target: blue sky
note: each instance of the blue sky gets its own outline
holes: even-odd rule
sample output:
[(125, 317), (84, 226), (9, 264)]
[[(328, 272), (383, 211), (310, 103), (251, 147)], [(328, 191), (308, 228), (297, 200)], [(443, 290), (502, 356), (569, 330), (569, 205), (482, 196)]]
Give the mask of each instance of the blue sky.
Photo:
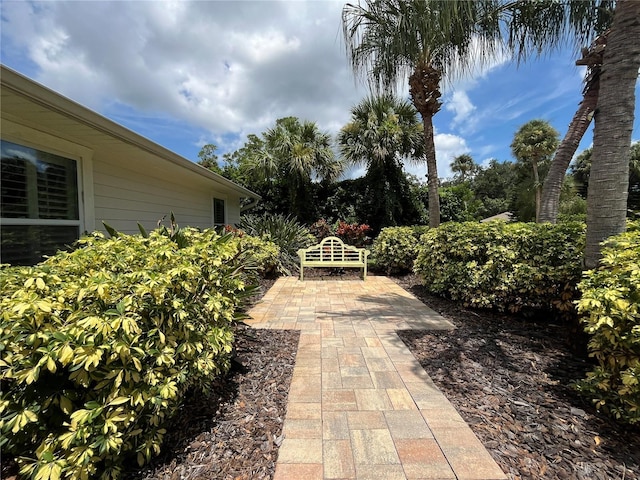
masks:
[[(240, 148), (249, 133), (258, 134), (273, 125), (277, 118), (292, 115), (317, 122), (320, 128), (334, 135), (349, 121), (349, 109), (367, 94), (365, 87), (356, 83), (349, 67), (341, 38), (340, 16), (343, 1), (70, 1), (37, 2), (1, 0), (1, 63), (194, 161), (204, 143), (216, 143), (220, 154)], [(499, 58), (471, 77), (448, 83), (444, 88), (442, 109), (434, 118), (439, 177), (450, 177), (449, 163), (457, 155), (468, 152), (479, 164), (492, 159), (511, 160), (509, 146), (517, 129), (529, 120), (540, 118), (549, 121), (563, 136), (580, 101), (584, 69), (574, 66), (575, 56), (570, 48), (518, 66)], [(640, 139), (640, 114), (637, 106), (633, 139)], [(592, 129), (585, 135), (579, 151), (591, 146)], [(424, 166), (410, 166), (408, 170), (424, 178)]]

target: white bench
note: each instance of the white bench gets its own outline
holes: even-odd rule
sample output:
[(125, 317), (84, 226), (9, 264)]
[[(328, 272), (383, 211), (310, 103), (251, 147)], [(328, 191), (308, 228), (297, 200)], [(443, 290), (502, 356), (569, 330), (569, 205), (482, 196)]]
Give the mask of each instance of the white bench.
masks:
[(304, 267), (358, 267), (362, 269), (364, 281), (367, 273), (367, 258), (370, 252), (363, 248), (359, 248), (344, 244), (340, 238), (336, 237), (327, 237), (317, 245), (305, 249), (301, 249), (297, 252), (300, 258), (300, 280), (303, 281), (304, 277)]

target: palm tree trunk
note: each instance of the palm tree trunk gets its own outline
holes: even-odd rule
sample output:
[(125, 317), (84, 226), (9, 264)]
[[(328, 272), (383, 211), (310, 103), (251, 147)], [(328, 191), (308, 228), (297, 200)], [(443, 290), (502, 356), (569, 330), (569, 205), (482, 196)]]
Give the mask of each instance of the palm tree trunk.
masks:
[(537, 159), (533, 158), (532, 161), (532, 165), (534, 181), (535, 195), (535, 214), (536, 222), (538, 222), (540, 213), (541, 195), (541, 186), (539, 176)]
[(423, 121), (425, 142), (425, 153), (427, 165), (428, 193), (429, 226), (436, 229), (440, 223), (440, 209), (438, 188), (439, 186), (434, 138), (432, 116), (424, 115), (422, 117)]
[(566, 134), (558, 148), (552, 162), (543, 186), (539, 218), (536, 222), (545, 222), (556, 223), (559, 207), (562, 186), (566, 172), (581, 140), (589, 127), (598, 99), (599, 79), (595, 78), (586, 88), (583, 100), (571, 121)]
[(613, 22), (604, 56), (600, 81), (601, 89), (595, 116), (594, 143), (587, 202), (587, 222), (585, 264), (586, 268), (596, 268), (600, 258), (600, 243), (609, 237), (625, 230), (631, 135), (634, 123), (635, 89), (640, 63), (640, 2), (633, 0), (618, 0), (615, 8)]
[(422, 117), (424, 130), (425, 146), (424, 150), (427, 166), (429, 214), (429, 227), (436, 228), (440, 223), (440, 209), (438, 189), (439, 184), (433, 128), (433, 115), (438, 112), (441, 106), (439, 99), (441, 95), (439, 87), (442, 74), (438, 69), (424, 62), (419, 62), (415, 67), (413, 72), (409, 78), (409, 90), (414, 105)]

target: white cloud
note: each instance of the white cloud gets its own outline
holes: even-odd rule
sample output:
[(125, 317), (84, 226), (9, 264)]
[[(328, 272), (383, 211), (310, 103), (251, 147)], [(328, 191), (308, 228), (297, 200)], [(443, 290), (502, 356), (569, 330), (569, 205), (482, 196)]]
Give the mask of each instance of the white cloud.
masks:
[(339, 38), (341, 2), (247, 2), (217, 1), (213, 2), (60, 2), (42, 3), (16, 2), (3, 9), (3, 36), (15, 41), (38, 67), (37, 81), (100, 112), (108, 105), (124, 104), (147, 115), (168, 116), (212, 132), (210, 136), (220, 138), (224, 132), (257, 133), (272, 125), (276, 118), (292, 115), (316, 121), (321, 128), (336, 132), (349, 119), (349, 108), (365, 95), (365, 88), (354, 88), (354, 81)]
[[(448, 133), (437, 133), (433, 136), (436, 150), (436, 159), (439, 178), (447, 178), (452, 176), (450, 164), (454, 158), (462, 154), (469, 153), (470, 149), (467, 144), (465, 139), (456, 135)], [(405, 164), (405, 170), (409, 173), (416, 175), (421, 181), (426, 181), (427, 168), (425, 164)]]
[[(247, 134), (263, 132), (278, 118), (291, 115), (317, 122), (320, 128), (335, 135), (350, 118), (350, 108), (367, 95), (367, 86), (356, 83), (346, 57), (341, 30), (341, 11), (345, 0), (301, 1), (274, 0), (264, 1), (32, 1), (2, 1), (1, 43), (2, 62), (70, 98), (114, 119), (126, 119), (127, 126), (166, 129), (175, 124), (185, 132), (180, 138), (190, 149), (204, 141), (217, 143), (220, 154), (241, 147)], [(468, 152), (480, 159), (494, 154), (501, 160), (509, 157), (508, 146), (518, 125), (544, 115), (560, 118), (563, 107), (570, 109), (569, 120), (578, 104), (582, 72), (574, 67), (569, 53), (555, 57), (552, 61), (533, 62), (518, 70), (507, 64), (507, 56), (500, 52), (469, 71), (452, 72), (443, 82), (444, 110), (434, 119), (440, 132), (436, 137), (440, 177), (450, 176), (449, 164), (456, 155)], [(405, 78), (397, 87), (398, 95), (408, 99), (408, 86)], [(482, 59), (480, 44), (475, 44), (473, 58)], [(424, 178), (425, 166), (409, 168)], [(484, 153), (478, 145), (492, 145), (493, 151)], [(568, 123), (564, 119), (556, 127), (562, 132)]]
[(445, 105), (446, 110), (453, 112), (454, 116), (452, 123), (452, 127), (461, 126), (463, 130), (472, 130), (475, 123), (474, 119), (471, 116), (477, 108), (473, 104), (464, 90), (457, 90), (452, 93), (450, 98)]

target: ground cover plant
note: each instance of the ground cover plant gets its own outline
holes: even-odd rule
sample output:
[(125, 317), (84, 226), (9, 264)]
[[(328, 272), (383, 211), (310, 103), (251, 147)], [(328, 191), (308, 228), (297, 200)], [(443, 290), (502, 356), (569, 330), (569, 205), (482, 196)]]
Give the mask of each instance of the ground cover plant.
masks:
[(80, 240), (78, 250), (59, 254), (34, 267), (3, 268), (0, 272), (0, 287), (4, 294), (0, 302), (0, 330), (2, 349), (2, 393), (0, 399), (0, 429), (3, 454), (15, 457), (24, 478), (118, 478), (125, 460), (130, 457), (142, 464), (158, 453), (164, 437), (166, 421), (177, 411), (187, 391), (209, 391), (213, 379), (229, 370), (233, 339), (233, 323), (241, 317), (241, 305), (252, 290), (249, 267), (255, 267), (254, 247), (244, 251), (239, 237), (233, 234), (221, 235), (212, 230), (177, 229), (172, 221), (171, 228), (133, 236), (116, 234), (108, 240), (98, 233)]

